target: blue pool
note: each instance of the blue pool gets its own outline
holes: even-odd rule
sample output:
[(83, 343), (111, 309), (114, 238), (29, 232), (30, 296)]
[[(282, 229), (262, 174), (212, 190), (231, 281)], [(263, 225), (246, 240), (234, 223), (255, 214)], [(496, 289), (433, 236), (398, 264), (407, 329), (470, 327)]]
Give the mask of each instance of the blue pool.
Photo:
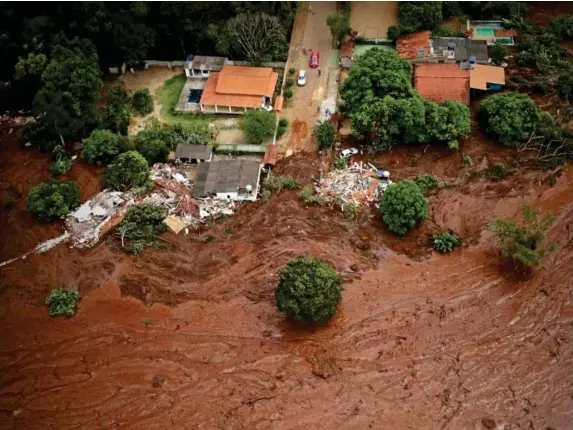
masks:
[(188, 103), (199, 103), (203, 90), (199, 89), (191, 89), (189, 90), (188, 99)]

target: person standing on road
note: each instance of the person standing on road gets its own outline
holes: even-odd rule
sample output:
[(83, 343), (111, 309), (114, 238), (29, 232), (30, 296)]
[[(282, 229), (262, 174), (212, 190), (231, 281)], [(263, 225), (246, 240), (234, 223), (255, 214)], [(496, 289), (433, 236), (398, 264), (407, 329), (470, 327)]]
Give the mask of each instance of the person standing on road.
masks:
[(318, 70), (318, 74), (320, 78), (321, 75), (321, 70), (319, 66), (317, 70)]

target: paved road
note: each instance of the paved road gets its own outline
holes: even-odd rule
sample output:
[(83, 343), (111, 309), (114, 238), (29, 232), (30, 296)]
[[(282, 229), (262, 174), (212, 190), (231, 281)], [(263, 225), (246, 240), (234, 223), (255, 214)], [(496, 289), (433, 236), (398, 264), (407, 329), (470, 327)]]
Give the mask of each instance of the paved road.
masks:
[[(336, 2), (304, 2), (305, 10), (296, 17), (291, 40), (291, 52), (289, 67), (294, 67), (298, 70), (303, 69), (307, 71), (307, 83), (305, 87), (298, 87), (294, 88), (295, 96), (280, 116), (288, 119), (290, 124), (289, 131), (281, 141), (281, 147), (287, 142), (286, 151), (287, 156), (302, 150), (311, 151), (317, 150), (312, 138), (312, 129), (318, 120), (319, 116), (318, 110), (326, 96), (329, 71), (329, 63), (332, 52), (332, 36), (326, 22), (327, 17), (336, 11)], [(321, 76), (318, 75), (318, 70), (309, 68), (309, 57), (303, 54), (303, 48), (319, 51)]]

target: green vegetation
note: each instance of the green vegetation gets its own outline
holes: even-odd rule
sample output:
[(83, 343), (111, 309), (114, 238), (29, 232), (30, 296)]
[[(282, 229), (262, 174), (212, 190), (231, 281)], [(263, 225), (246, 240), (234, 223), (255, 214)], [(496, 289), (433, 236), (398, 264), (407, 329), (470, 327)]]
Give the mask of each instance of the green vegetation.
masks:
[(290, 78), (288, 78), (287, 80), (286, 78), (285, 85), (290, 88), (291, 87), (294, 85), (294, 80)]
[(175, 107), (178, 101), (185, 84), (186, 78), (184, 74), (180, 74), (169, 79), (156, 91), (156, 101), (160, 107), (160, 112), (161, 120), (171, 125), (184, 125), (207, 124), (208, 122), (207, 118), (203, 115), (198, 115), (186, 113), (180, 113), (175, 111)]
[(277, 138), (279, 138), (283, 136), (286, 132), (288, 128), (288, 124), (289, 124), (287, 119), (282, 118), (282, 119), (279, 120), (277, 131)]
[(484, 175), (488, 178), (494, 181), (500, 181), (506, 178), (511, 173), (509, 168), (504, 164), (497, 164), (492, 166), (491, 166), (485, 170)]
[(357, 217), (358, 213), (358, 206), (354, 203), (350, 202), (344, 204), (342, 210), (343, 215), (346, 220), (353, 220)]
[(118, 135), (108, 130), (94, 130), (88, 138), (84, 142), (84, 146), (82, 154), (83, 159), (88, 163), (107, 164), (111, 162), (120, 152), (119, 141)]
[(347, 160), (343, 158), (338, 157), (336, 158), (335, 158), (332, 164), (332, 165), (335, 170), (339, 170), (343, 169), (347, 167)]
[(155, 244), (159, 235), (169, 230), (163, 221), (167, 215), (167, 209), (163, 206), (147, 203), (143, 203), (129, 207), (124, 218), (116, 229), (116, 236), (120, 238), (122, 247), (128, 254), (138, 254), (146, 248)]
[(142, 320), (142, 322), (146, 328), (154, 325), (154, 319), (152, 318), (146, 318)]
[(287, 100), (293, 97), (294, 93), (292, 89), (291, 88), (287, 88), (283, 91), (283, 95), (286, 100)]
[(50, 173), (54, 176), (58, 176), (62, 175), (66, 173), (70, 170), (72, 165), (72, 161), (62, 146), (56, 146), (53, 151), (52, 156), (54, 160), (50, 168)]
[(296, 71), (297, 70), (293, 67), (292, 67), (288, 69), (288, 73), (291, 75), (294, 75)]
[(352, 30), (350, 23), (350, 16), (346, 13), (342, 13), (336, 12), (327, 17), (326, 23), (330, 29), (332, 35), (339, 43), (343, 42), (347, 34), (349, 34)]
[(441, 231), (433, 234), (433, 248), (438, 251), (444, 253), (448, 253), (452, 251), (456, 247), (461, 245), (461, 239), (457, 235), (449, 233), (448, 231)]
[(473, 165), (473, 161), (472, 157), (468, 155), (464, 155), (462, 160), (464, 168), (465, 167), (472, 167)]
[(492, 48), (492, 60), (494, 64), (499, 66), (500, 65), (504, 63), (505, 59), (505, 58), (508, 54), (508, 47), (499, 43), (495, 43), (495, 44)]
[(149, 169), (148, 164), (144, 157), (135, 151), (130, 151), (119, 155), (108, 167), (108, 170), (103, 174), (103, 178), (104, 187), (120, 191), (126, 191), (136, 187), (141, 187), (146, 186), (149, 182)]
[(324, 206), (327, 202), (326, 198), (322, 196), (315, 195), (313, 189), (309, 187), (304, 187), (299, 194), (299, 197), (302, 203), (307, 206), (311, 205), (315, 205)]
[(334, 143), (335, 137), (335, 128), (334, 124), (329, 121), (323, 121), (314, 127), (313, 133), (319, 145), (319, 149), (324, 149), (331, 148)]
[(289, 190), (296, 189), (300, 187), (300, 181), (294, 177), (288, 176), (282, 176), (273, 174), (269, 174), (263, 181), (262, 186), (263, 193), (266, 190), (271, 193), (278, 193), (283, 190)]
[(142, 88), (135, 91), (132, 97), (132, 107), (135, 112), (141, 115), (145, 115), (153, 112), (153, 100), (150, 93), (148, 88)]
[(555, 245), (551, 243), (546, 243), (546, 235), (554, 220), (553, 214), (547, 213), (541, 217), (540, 211), (534, 211), (530, 205), (523, 208), (523, 215), (524, 221), (520, 224), (510, 220), (500, 219), (493, 220), (490, 225), (490, 230), (497, 236), (503, 257), (512, 259), (515, 263), (519, 263), (525, 266), (534, 267), (538, 266), (543, 258), (555, 249)]
[(51, 317), (58, 316), (65, 316), (70, 317), (75, 314), (77, 304), (81, 298), (80, 292), (61, 289), (53, 289), (46, 300), (49, 310), (49, 314)]
[(388, 226), (389, 230), (403, 236), (416, 225), (417, 221), (427, 219), (428, 215), (428, 203), (419, 188), (414, 182), (407, 180), (403, 180), (388, 187), (383, 195), (379, 209), (382, 213), (384, 223)]
[(434, 176), (430, 174), (422, 174), (415, 176), (414, 181), (424, 195), (426, 195), (432, 190), (438, 188), (439, 184), (438, 179)]
[(166, 162), (169, 154), (169, 149), (165, 140), (161, 138), (161, 133), (148, 132), (142, 131), (136, 135), (135, 139), (137, 151), (145, 158), (149, 166), (159, 162)]
[(131, 117), (131, 101), (129, 96), (125, 90), (119, 86), (115, 86), (110, 91), (106, 105), (102, 113), (101, 122), (101, 128), (110, 130), (115, 133), (119, 133), (125, 136), (128, 134), (128, 129)]
[(471, 127), (469, 108), (458, 101), (447, 101), (441, 105), (422, 99), (411, 86), (411, 65), (401, 58), (392, 50), (373, 48), (359, 57), (356, 66), (352, 68), (341, 89), (341, 95), (344, 100), (342, 108), (350, 117), (354, 136), (366, 143), (366, 151), (373, 153), (388, 149), (399, 143), (412, 144), (443, 142), (453, 149), (458, 149), (458, 138), (469, 134)]
[(399, 24), (388, 27), (388, 38), (395, 40), (400, 34), (408, 34), (423, 30), (436, 30), (443, 22), (442, 2), (399, 2), (398, 7), (398, 16)]
[(28, 196), (28, 207), (29, 211), (36, 214), (38, 219), (43, 222), (48, 222), (63, 218), (70, 212), (74, 210), (80, 205), (79, 190), (75, 182), (65, 182), (51, 181), (46, 183), (42, 183), (32, 188)]
[(337, 274), (331, 266), (321, 260), (310, 257), (299, 257), (289, 261), (280, 273), (280, 279), (275, 294), (277, 309), (295, 319), (308, 324), (326, 324), (336, 313), (337, 306), (341, 300), (341, 296), (343, 281), (341, 276)]
[(266, 139), (271, 138), (274, 134), (276, 121), (274, 113), (261, 109), (252, 109), (245, 113), (239, 123), (240, 128), (244, 133), (248, 143), (257, 145), (263, 143)]

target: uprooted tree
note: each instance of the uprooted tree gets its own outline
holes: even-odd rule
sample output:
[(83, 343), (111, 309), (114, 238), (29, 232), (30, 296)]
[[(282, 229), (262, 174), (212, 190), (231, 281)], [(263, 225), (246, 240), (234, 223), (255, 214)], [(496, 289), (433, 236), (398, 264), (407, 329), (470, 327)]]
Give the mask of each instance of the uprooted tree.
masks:
[(342, 277), (335, 272), (333, 268), (323, 261), (312, 257), (299, 257), (289, 261), (280, 273), (280, 279), (275, 294), (277, 309), (295, 319), (308, 324), (323, 324), (328, 322), (336, 313), (337, 306), (341, 299), (342, 285)]
[(389, 186), (386, 190), (382, 198), (379, 208), (382, 214), (384, 223), (388, 226), (389, 230), (402, 236), (415, 227), (418, 221), (427, 219), (428, 215), (428, 204), (420, 189), (414, 182), (407, 180), (403, 180)]
[(536, 211), (530, 206), (525, 205), (523, 209), (523, 223), (520, 224), (512, 220), (498, 219), (494, 219), (491, 223), (489, 229), (497, 236), (503, 257), (512, 259), (516, 263), (531, 267), (535, 267), (539, 265), (544, 257), (555, 249), (555, 244), (546, 242), (546, 235), (554, 220), (553, 214), (549, 212), (542, 216), (540, 211)]
[(35, 213), (40, 221), (48, 222), (64, 218), (67, 214), (75, 209), (80, 205), (79, 190), (75, 182), (65, 182), (51, 181), (47, 183), (42, 183), (32, 188), (28, 196), (28, 207), (31, 212)]
[(127, 211), (125, 216), (116, 230), (116, 236), (120, 239), (122, 248), (128, 253), (133, 254), (138, 254), (146, 248), (155, 244), (158, 236), (168, 230), (167, 226), (163, 221), (167, 215), (167, 210), (164, 206), (147, 203), (143, 203), (130, 207)]
[(135, 151), (130, 151), (120, 154), (108, 167), (108, 169), (103, 175), (103, 183), (106, 188), (110, 188), (119, 191), (127, 191), (136, 187), (143, 187), (149, 183), (149, 170), (148, 163), (142, 155)]

